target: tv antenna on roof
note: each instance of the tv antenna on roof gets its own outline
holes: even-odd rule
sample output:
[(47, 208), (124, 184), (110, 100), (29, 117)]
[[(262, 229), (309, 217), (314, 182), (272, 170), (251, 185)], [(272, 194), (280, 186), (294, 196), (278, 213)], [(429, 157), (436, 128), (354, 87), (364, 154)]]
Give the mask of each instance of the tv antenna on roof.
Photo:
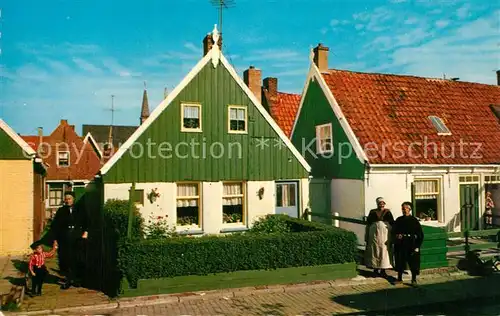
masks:
[(218, 7), (219, 9), (219, 28), (220, 32), (218, 33), (222, 34), (222, 28), (223, 14), (223, 10), (225, 9), (229, 9), (230, 7), (234, 7), (235, 3), (234, 2), (236, 1), (232, 0), (210, 0), (212, 4), (213, 5)]

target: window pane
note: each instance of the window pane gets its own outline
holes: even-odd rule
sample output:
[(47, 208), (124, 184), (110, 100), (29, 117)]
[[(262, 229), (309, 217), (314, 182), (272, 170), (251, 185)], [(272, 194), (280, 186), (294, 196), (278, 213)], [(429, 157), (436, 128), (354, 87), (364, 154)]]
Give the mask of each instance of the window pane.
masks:
[(237, 112), (237, 119), (240, 120), (245, 120), (245, 110), (243, 109), (238, 109)]
[(199, 107), (191, 106), (185, 106), (184, 109), (184, 117), (187, 118), (199, 118)]
[(289, 192), (289, 201), (288, 205), (291, 206), (295, 206), (296, 204), (296, 195), (295, 188), (296, 188), (295, 184), (290, 184), (289, 186), (288, 184)]
[(433, 198), (435, 199), (416, 199), (415, 203), (416, 209), (416, 217), (423, 219), (427, 217), (431, 217), (431, 220), (437, 220), (438, 201), (437, 198)]
[(231, 195), (238, 195), (242, 194), (242, 184), (240, 183), (231, 183), (227, 184), (224, 184), (223, 187), (223, 192), (224, 196)]
[(196, 205), (196, 207), (177, 207), (177, 225), (182, 225), (180, 226), (189, 225), (193, 225), (191, 224), (199, 225), (199, 209)]
[(177, 196), (180, 197), (194, 197), (198, 196), (198, 184), (177, 184)]
[(282, 202), (283, 194), (283, 190), (282, 185), (277, 185), (276, 188), (276, 206), (281, 207), (283, 206), (283, 200)]
[(237, 109), (231, 108), (230, 109), (230, 119), (233, 120), (237, 119)]

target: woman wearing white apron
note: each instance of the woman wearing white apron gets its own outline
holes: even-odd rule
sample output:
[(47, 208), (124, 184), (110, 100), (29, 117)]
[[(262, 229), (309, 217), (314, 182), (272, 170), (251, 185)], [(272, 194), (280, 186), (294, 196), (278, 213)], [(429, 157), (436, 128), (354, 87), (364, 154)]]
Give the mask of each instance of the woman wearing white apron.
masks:
[(368, 268), (373, 268), (375, 273), (385, 278), (387, 275), (385, 270), (393, 267), (393, 256), (391, 234), (392, 225), (394, 224), (394, 218), (390, 210), (385, 208), (386, 204), (383, 197), (376, 198), (377, 209), (371, 210), (368, 216), (365, 234), (366, 249), (365, 252), (365, 263)]

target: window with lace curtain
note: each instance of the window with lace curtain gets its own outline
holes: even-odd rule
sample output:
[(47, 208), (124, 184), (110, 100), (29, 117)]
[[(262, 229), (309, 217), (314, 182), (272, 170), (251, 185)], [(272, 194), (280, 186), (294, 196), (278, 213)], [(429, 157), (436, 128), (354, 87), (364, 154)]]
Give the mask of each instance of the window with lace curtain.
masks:
[(440, 181), (437, 179), (425, 179), (420, 180), (414, 180), (414, 200), (415, 198), (414, 207), (414, 216), (415, 216), (424, 220), (439, 220), (440, 187), (439, 185)]
[(246, 133), (247, 129), (247, 111), (246, 107), (240, 106), (229, 106), (228, 110), (229, 112), (229, 132), (232, 133)]
[(316, 151), (318, 154), (325, 153), (331, 153), (333, 148), (332, 147), (332, 123), (327, 123), (329, 124), (325, 124), (316, 126), (316, 147), (317, 145)]
[(201, 111), (201, 104), (189, 104), (183, 103), (181, 111), (182, 119), (182, 131), (201, 131), (202, 124)]
[(201, 206), (200, 183), (177, 183), (177, 226), (190, 226), (194, 225), (200, 227), (201, 227)]
[(245, 208), (245, 199), (244, 184), (241, 182), (232, 182), (228, 183), (224, 183), (223, 186), (223, 224), (235, 223), (239, 223), (244, 224), (244, 220), (245, 214), (244, 210)]

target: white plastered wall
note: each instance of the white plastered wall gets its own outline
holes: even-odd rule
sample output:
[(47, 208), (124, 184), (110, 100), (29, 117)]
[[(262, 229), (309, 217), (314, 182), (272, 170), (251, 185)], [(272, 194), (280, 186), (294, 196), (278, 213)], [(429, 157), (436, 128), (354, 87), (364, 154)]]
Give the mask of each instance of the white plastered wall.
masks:
[[(331, 210), (333, 215), (336, 211), (339, 216), (352, 218), (361, 219), (365, 216), (364, 203), (364, 191), (363, 180), (345, 179), (332, 179), (331, 184)], [(364, 243), (364, 236), (365, 226), (360, 224), (351, 223), (342, 221), (339, 221), (339, 227), (355, 232), (358, 238), (359, 243)]]

